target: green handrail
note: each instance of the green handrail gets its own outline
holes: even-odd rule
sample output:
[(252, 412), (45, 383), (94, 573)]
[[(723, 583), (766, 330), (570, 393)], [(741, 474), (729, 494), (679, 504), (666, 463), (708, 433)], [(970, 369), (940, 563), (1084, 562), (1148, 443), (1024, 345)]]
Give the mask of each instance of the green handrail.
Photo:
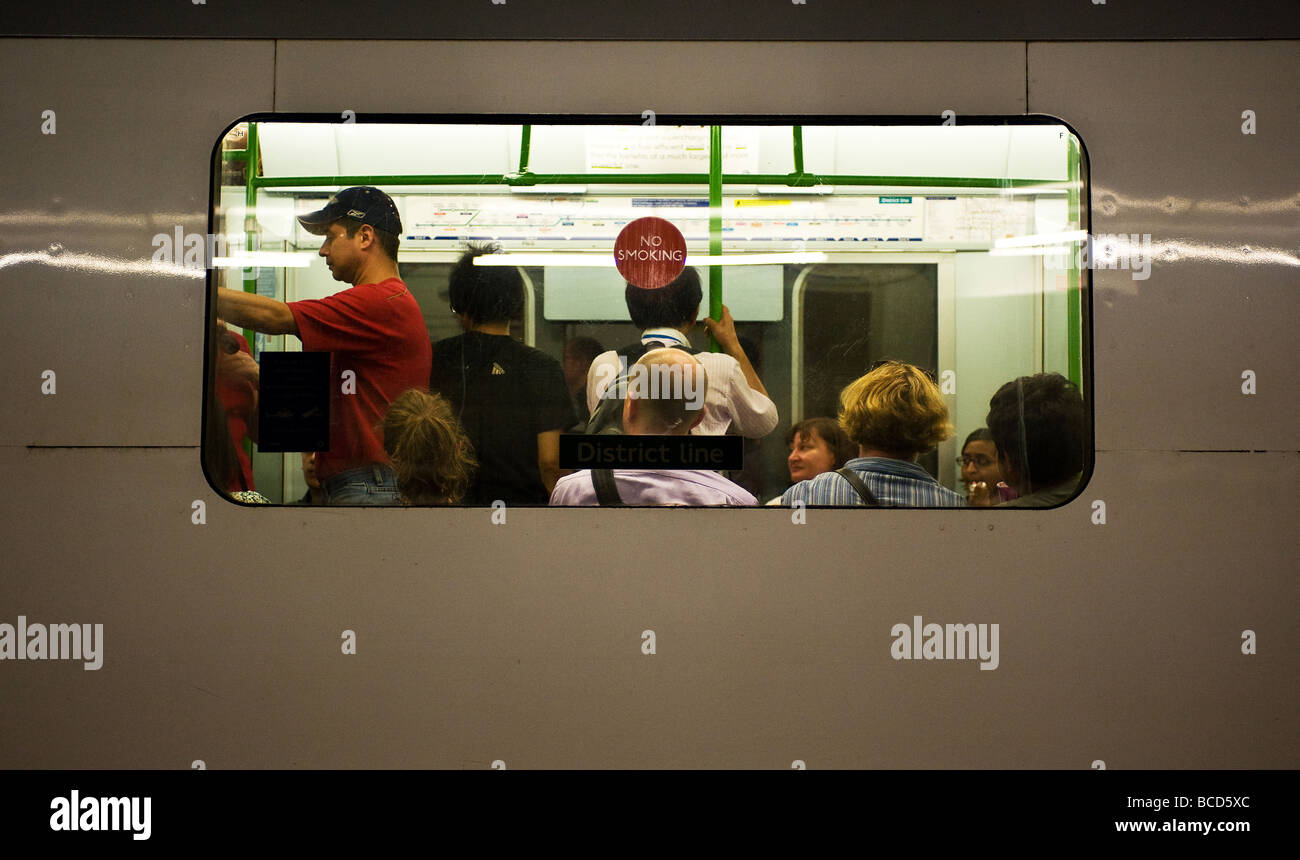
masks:
[[(245, 249), (250, 252), (256, 250), (254, 233), (252, 229), (255, 219), (258, 189), (257, 176), (260, 161), (258, 148), (259, 144), (257, 123), (249, 121), (246, 145), (246, 160), (245, 215), (244, 219)], [(257, 293), (257, 279), (244, 277), (243, 286), (245, 292)], [(256, 359), (256, 334), (250, 329), (244, 329), (244, 336), (248, 341)]]
[(794, 172), (785, 178), (785, 184), (794, 187), (809, 187), (819, 184), (819, 178), (815, 175), (806, 173), (804, 167), (802, 126), (793, 126), (793, 142)]
[[(1068, 377), (1082, 391), (1082, 290), (1081, 274), (1078, 264), (1078, 254), (1071, 257), (1067, 294), (1067, 323)], [(1079, 192), (1080, 164), (1080, 155), (1075, 138), (1071, 134), (1067, 150), (1069, 183), (1068, 210), (1069, 223), (1075, 225), (1080, 223), (1080, 196)], [(1089, 261), (1092, 249), (1089, 246)]]
[[(721, 126), (710, 126), (709, 220), (709, 252), (711, 256), (720, 256), (722, 249), (721, 187), (722, 183)], [(709, 277), (709, 316), (715, 320), (722, 320), (722, 267), (715, 264), (710, 266)], [(709, 348), (711, 352), (719, 352), (719, 346), (715, 338), (710, 335)]]
[[(570, 174), (526, 174), (331, 175), (287, 177), (256, 177), (251, 181), (259, 188), (301, 186), (343, 187), (357, 185), (487, 185), (528, 186), (552, 184), (623, 185), (653, 184), (710, 185), (712, 173), (679, 173), (623, 175), (578, 173)], [(722, 185), (785, 185), (789, 187), (805, 187), (817, 185), (870, 185), (1004, 189), (1008, 188), (1061, 187), (1061, 182), (1052, 180), (869, 175), (799, 174), (723, 174), (719, 177)]]
[(521, 141), (519, 167), (517, 176), (521, 177), (529, 174), (530, 143), (531, 135), (531, 125), (523, 125), (521, 128)]
[[(619, 185), (645, 185), (658, 184), (707, 186), (710, 211), (710, 255), (721, 255), (721, 190), (723, 185), (771, 185), (801, 188), (820, 185), (839, 186), (908, 186), (920, 188), (969, 188), (1006, 189), (1059, 188), (1061, 183), (1051, 180), (954, 177), (812, 174), (804, 171), (802, 126), (793, 126), (794, 171), (789, 174), (724, 174), (721, 169), (721, 126), (710, 126), (710, 167), (708, 173), (616, 174), (566, 173), (536, 174), (529, 171), (531, 125), (522, 126), (519, 172), (515, 174), (325, 175), (286, 177), (265, 177), (258, 175), (257, 123), (249, 122), (245, 200), (248, 213), (256, 212), (257, 189), (302, 186), (342, 187), (356, 185), (446, 185), (527, 187), (552, 184)], [(1078, 385), (1082, 384), (1082, 336), (1081, 281), (1077, 262), (1071, 263), (1067, 300), (1068, 352), (1068, 377)], [(1067, 154), (1069, 218), (1077, 225), (1080, 215), (1080, 152), (1072, 135)], [(717, 265), (709, 267), (710, 317), (720, 318), (722, 301), (722, 270)], [(246, 246), (253, 251), (254, 238), (246, 220)], [(245, 279), (245, 291), (256, 292), (256, 279)], [(710, 349), (716, 351), (718, 345), (710, 337)], [(234, 159), (237, 155), (223, 153), (223, 158)]]

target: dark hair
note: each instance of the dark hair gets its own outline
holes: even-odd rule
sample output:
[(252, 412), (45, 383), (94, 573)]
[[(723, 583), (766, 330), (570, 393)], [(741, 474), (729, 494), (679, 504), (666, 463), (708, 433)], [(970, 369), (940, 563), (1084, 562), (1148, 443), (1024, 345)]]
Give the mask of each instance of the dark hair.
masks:
[(625, 293), (625, 299), (633, 324), (640, 330), (658, 327), (677, 327), (696, 319), (702, 299), (702, 291), (699, 275), (693, 267), (686, 267), (676, 279), (665, 286), (655, 289), (645, 289), (628, 284)]
[(571, 354), (583, 358), (588, 366), (598, 356), (606, 351), (603, 345), (596, 339), (588, 336), (579, 336), (566, 342), (564, 348), (565, 354)]
[(797, 434), (802, 434), (806, 436), (810, 433), (814, 433), (826, 443), (834, 458), (834, 470), (843, 467), (848, 460), (855, 458), (858, 454), (858, 446), (850, 439), (836, 420), (828, 417), (816, 417), (803, 420), (792, 426), (787, 433), (785, 440), (787, 447), (793, 444)]
[(383, 443), (396, 476), (401, 498), (408, 504), (455, 504), (462, 500), (477, 465), (469, 441), (444, 397), (419, 389), (409, 389), (390, 404), (383, 420)]
[(452, 270), (449, 281), (450, 306), (453, 313), (464, 313), (475, 323), (499, 323), (518, 319), (522, 316), (525, 302), (523, 281), (518, 269), (512, 266), (474, 266), (474, 257), (497, 252), (499, 248), (494, 245), (469, 245)]
[(1035, 486), (1044, 487), (1063, 482), (1082, 470), (1084, 458), (1085, 406), (1077, 386), (1058, 373), (1042, 373), (1018, 378), (1002, 385), (990, 400), (990, 409), (986, 421), (998, 451), (1022, 477), (1031, 492)]
[(361, 226), (371, 226), (380, 247), (390, 259), (396, 263), (399, 245), (399, 238), (394, 234), (370, 225), (365, 225), (361, 222), (350, 218), (342, 218), (335, 222), (343, 227), (348, 238), (353, 238)]
[(971, 432), (966, 438), (962, 445), (961, 451), (971, 443), (977, 441), (993, 441), (993, 436), (987, 427), (981, 427)]

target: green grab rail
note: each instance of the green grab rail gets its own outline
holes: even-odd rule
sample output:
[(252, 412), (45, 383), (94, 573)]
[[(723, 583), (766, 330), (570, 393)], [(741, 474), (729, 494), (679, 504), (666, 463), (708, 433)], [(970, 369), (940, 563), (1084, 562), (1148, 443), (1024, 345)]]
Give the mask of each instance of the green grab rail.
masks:
[[(709, 219), (709, 252), (711, 256), (720, 256), (722, 249), (721, 189), (722, 185), (721, 142), (721, 126), (710, 126)], [(715, 320), (721, 320), (722, 312), (722, 298), (723, 274), (721, 266), (712, 264), (709, 271), (709, 316)], [(709, 348), (711, 352), (719, 352), (719, 346), (715, 338), (709, 336)]]
[[(346, 187), (354, 185), (480, 185), (529, 186), (553, 184), (620, 185), (682, 184), (708, 186), (712, 174), (678, 173), (625, 175), (613, 174), (529, 174), (457, 174), (300, 176), (296, 177), (256, 177), (251, 181), (259, 188), (299, 186)], [(865, 175), (797, 174), (720, 174), (721, 185), (782, 185), (801, 188), (819, 185), (867, 185), (1001, 189), (1012, 188), (1061, 188), (1063, 183), (1055, 180)]]
[[(666, 184), (707, 186), (710, 212), (710, 256), (721, 255), (721, 190), (723, 185), (770, 185), (803, 188), (815, 186), (905, 186), (921, 188), (1060, 189), (1062, 184), (1056, 180), (953, 177), (811, 174), (804, 171), (802, 126), (793, 126), (794, 171), (789, 174), (724, 174), (721, 169), (721, 126), (710, 126), (710, 168), (708, 174), (686, 173), (641, 174), (633, 175), (576, 173), (533, 174), (529, 169), (531, 125), (522, 126), (519, 172), (515, 174), (445, 174), (266, 177), (259, 175), (257, 123), (250, 122), (247, 149), (243, 156), (248, 162), (245, 200), (248, 213), (256, 212), (257, 190), (299, 186), (345, 187), (355, 185), (446, 185), (528, 187), (543, 185), (645, 185)], [(1082, 287), (1077, 258), (1071, 264), (1067, 299), (1068, 377), (1082, 389)], [(1080, 223), (1080, 151), (1072, 135), (1067, 150), (1067, 191), (1070, 223)], [(714, 264), (709, 273), (709, 309), (711, 318), (720, 318), (722, 301), (722, 270)], [(246, 247), (251, 251), (255, 242), (246, 216)], [(244, 279), (245, 291), (256, 292), (256, 279)], [(223, 159), (238, 159), (239, 155), (223, 152)], [(717, 342), (710, 336), (710, 350), (717, 351)]]
[[(1078, 265), (1079, 257), (1076, 253), (1071, 256), (1069, 279), (1067, 286), (1067, 322), (1068, 378), (1082, 391), (1082, 273)], [(1071, 134), (1068, 146), (1069, 203), (1068, 218), (1070, 224), (1080, 224), (1080, 197), (1078, 186), (1080, 175), (1080, 155), (1075, 138)], [(1089, 248), (1089, 261), (1091, 262), (1091, 248)], [(1089, 242), (1089, 238), (1085, 237), (1084, 242)]]
[[(252, 228), (255, 222), (258, 191), (257, 175), (260, 162), (259, 143), (257, 123), (249, 122), (245, 156), (247, 163), (245, 174), (246, 179), (245, 194), (245, 214), (243, 227), (245, 235), (245, 250), (251, 252), (256, 250), (254, 234)], [(256, 334), (250, 329), (244, 329), (243, 333), (250, 346), (254, 358), (258, 358), (256, 346)], [(250, 278), (246, 276), (243, 281), (244, 292), (257, 293), (257, 278)]]

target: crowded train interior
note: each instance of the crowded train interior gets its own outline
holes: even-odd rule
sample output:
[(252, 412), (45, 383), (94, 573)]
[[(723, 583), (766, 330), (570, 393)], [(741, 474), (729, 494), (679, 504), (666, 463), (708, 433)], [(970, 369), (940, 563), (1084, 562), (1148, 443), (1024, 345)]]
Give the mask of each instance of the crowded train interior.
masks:
[[(525, 300), (508, 333), (561, 365), (576, 417), (564, 432), (584, 433), (589, 369), (595, 354), (638, 342), (612, 252), (615, 239), (628, 222), (647, 215), (667, 219), (680, 230), (703, 289), (698, 320), (688, 339), (696, 351), (718, 350), (702, 321), (729, 311), (739, 344), (775, 408), (776, 425), (761, 437), (744, 439), (743, 468), (726, 474), (763, 504), (778, 500), (794, 481), (831, 466), (813, 451), (830, 448), (843, 390), (885, 359), (920, 368), (939, 390), (951, 428), (946, 438), (915, 457), (916, 464), (973, 505), (997, 503), (1016, 494), (997, 474), (998, 454), (984, 429), (994, 392), (1019, 378), (1059, 373), (1087, 406), (1071, 421), (1083, 458), (1061, 503), (1085, 485), (1092, 457), (1088, 169), (1082, 143), (1069, 127), (1051, 117), (792, 119), (656, 118), (469, 118), (285, 121), (268, 116), (237, 122), (215, 146), (210, 231), (218, 243), (209, 286), (252, 292), (284, 302), (321, 299), (345, 289), (318, 254), (322, 240), (297, 221), (346, 186), (374, 186), (392, 196), (402, 223), (397, 263), (433, 343), (462, 334), (448, 291), (453, 268), (470, 243), (490, 243), (521, 275)], [(249, 416), (229, 433), (249, 470), (245, 485), (273, 504), (310, 503), (309, 465), (298, 451), (261, 451)], [(250, 357), (303, 350), (300, 338), (217, 324), (215, 302), (209, 317), (209, 339), (233, 336)], [(207, 403), (215, 403), (216, 367), (208, 366)], [(205, 453), (216, 441), (205, 432)]]

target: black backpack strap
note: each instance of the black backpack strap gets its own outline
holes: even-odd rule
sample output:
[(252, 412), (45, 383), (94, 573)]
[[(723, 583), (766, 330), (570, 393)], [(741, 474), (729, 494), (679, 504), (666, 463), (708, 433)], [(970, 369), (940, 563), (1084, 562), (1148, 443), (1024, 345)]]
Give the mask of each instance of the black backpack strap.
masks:
[(612, 471), (607, 469), (592, 469), (591, 476), (598, 502), (602, 506), (623, 506), (624, 502), (618, 492)]
[[(639, 343), (621, 348), (615, 351), (617, 355), (621, 356), (626, 359), (626, 366), (633, 364), (650, 350), (650, 345)], [(695, 349), (688, 344), (669, 343), (662, 341), (652, 341), (653, 344), (657, 344), (662, 347), (669, 347), (678, 349), (693, 355), (699, 354), (700, 351)]]
[(856, 491), (866, 506), (875, 507), (881, 507), (880, 503), (862, 479), (853, 471), (847, 467), (836, 470), (836, 473), (845, 479)]
[(616, 354), (624, 359), (622, 366), (627, 367), (634, 363), (649, 350), (645, 344), (637, 343), (616, 350)]

